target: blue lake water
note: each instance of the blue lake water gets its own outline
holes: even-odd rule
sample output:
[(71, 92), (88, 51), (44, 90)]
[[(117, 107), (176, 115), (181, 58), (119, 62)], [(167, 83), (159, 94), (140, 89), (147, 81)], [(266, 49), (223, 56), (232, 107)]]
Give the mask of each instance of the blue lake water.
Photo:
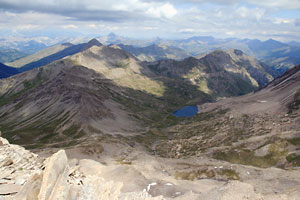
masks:
[(186, 106), (174, 112), (173, 115), (177, 117), (192, 117), (198, 113), (198, 107), (196, 106)]

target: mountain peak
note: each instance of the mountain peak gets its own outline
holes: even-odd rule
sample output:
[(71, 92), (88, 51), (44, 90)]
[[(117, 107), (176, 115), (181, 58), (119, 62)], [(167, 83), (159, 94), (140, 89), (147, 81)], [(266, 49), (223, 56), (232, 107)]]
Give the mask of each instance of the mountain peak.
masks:
[(114, 39), (118, 36), (114, 33), (112, 32), (108, 34), (107, 37), (111, 39)]
[(235, 55), (240, 56), (242, 56), (244, 54), (243, 51), (236, 49), (233, 50), (233, 51)]
[(98, 40), (94, 38), (94, 39), (91, 40), (87, 43), (86, 44), (83, 49), (84, 50), (88, 49), (93, 46), (98, 46), (99, 47), (103, 45), (98, 41)]
[(285, 46), (287, 45), (279, 41), (272, 39), (268, 39), (270, 40), (266, 40), (264, 43), (266, 44), (280, 46)]
[(94, 38), (90, 40), (87, 44), (99, 46), (103, 46), (102, 45), (97, 39)]
[(116, 36), (116, 34), (112, 32), (111, 32), (107, 35), (112, 37)]
[(265, 41), (268, 42), (279, 42), (271, 38)]

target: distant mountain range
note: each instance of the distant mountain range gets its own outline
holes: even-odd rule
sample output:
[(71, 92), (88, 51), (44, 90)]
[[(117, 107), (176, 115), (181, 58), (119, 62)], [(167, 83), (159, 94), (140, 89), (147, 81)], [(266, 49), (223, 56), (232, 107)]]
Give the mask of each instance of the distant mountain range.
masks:
[(293, 46), (270, 39), (270, 40), (265, 41), (245, 39), (244, 40), (232, 38), (228, 39), (216, 39), (212, 37), (193, 37), (185, 40), (165, 41), (160, 43), (168, 45), (176, 46), (181, 48), (193, 55), (200, 54), (214, 50), (219, 49), (224, 49), (224, 50), (233, 48), (241, 50), (250, 55), (254, 56), (258, 59), (278, 69), (283, 68), (290, 68), (295, 65), (300, 63), (300, 59), (299, 55), (300, 47)]
[(19, 51), (14, 49), (0, 49), (0, 62), (4, 63), (13, 61), (24, 57), (28, 55), (28, 54)]
[(219, 49), (227, 50), (230, 49), (237, 49), (241, 50), (247, 54), (255, 57), (271, 66), (283, 71), (294, 66), (295, 65), (300, 63), (299, 52), (300, 51), (299, 42), (284, 43), (270, 39), (271, 40), (262, 41), (255, 39), (243, 39), (233, 38), (219, 39), (209, 36), (196, 36), (185, 39), (179, 40), (170, 40), (158, 38), (147, 40), (138, 40), (119, 36), (112, 33), (109, 35), (104, 37), (100, 37), (100, 41), (102, 41), (106, 44), (119, 44), (130, 45), (138, 47), (144, 47), (155, 44), (165, 45), (171, 47), (176, 47), (184, 50), (188, 53), (186, 54), (195, 56), (213, 51)]
[[(103, 44), (108, 45), (115, 44), (144, 61), (151, 61), (163, 59), (171, 59), (180, 60), (190, 56), (196, 56), (204, 54), (220, 49), (222, 50), (237, 49), (241, 50), (247, 54), (255, 57), (261, 61), (277, 69), (281, 73), (295, 65), (300, 63), (299, 53), (300, 49), (299, 42), (295, 41), (284, 43), (270, 39), (271, 40), (262, 41), (255, 39), (244, 39), (232, 38), (220, 39), (209, 36), (196, 36), (185, 39), (171, 40), (159, 38), (145, 39), (135, 39), (121, 36), (111, 33), (109, 35), (96, 38)], [(62, 44), (68, 42), (67, 38), (61, 41), (52, 39), (45, 40), (44, 38), (30, 39), (6, 39), (2, 38), (0, 41), (0, 49), (12, 51), (11, 53), (2, 55), (2, 59), (0, 62), (8, 64), (15, 60), (24, 56), (24, 54), (33, 54), (45, 48), (52, 47), (52, 50), (46, 50), (45, 52), (41, 52), (42, 56), (46, 52), (50, 52), (59, 47), (53, 47), (53, 44)], [(75, 45), (73, 48), (80, 43), (81, 44), (86, 43), (82, 41), (87, 41), (87, 38), (70, 38), (69, 40)], [(17, 64), (13, 62), (13, 66), (28, 64), (22, 60)], [(39, 55), (34, 55), (35, 59), (39, 58)], [(30, 65), (26, 70), (31, 68)]]
[(170, 113), (184, 105), (210, 101), (220, 97), (244, 94), (253, 91), (274, 78), (254, 59), (250, 59), (243, 53), (237, 50), (228, 53), (219, 50), (211, 53), (199, 59), (192, 57), (187, 58), (182, 61), (168, 60), (152, 62), (141, 62), (131, 54), (123, 50), (118, 46), (106, 46), (94, 39), (85, 44), (73, 45), (46, 57), (34, 62), (42, 64), (41, 60), (46, 61), (44, 66), (37, 68), (37, 64), (30, 70), (14, 76), (9, 79), (0, 79), (0, 128), (5, 136), (16, 143), (22, 143), (32, 149), (36, 145), (48, 145), (68, 140), (71, 145), (93, 134), (124, 134), (131, 137), (136, 133), (145, 131), (146, 127), (159, 126), (166, 126), (173, 121), (172, 116), (169, 120)]
[(286, 44), (289, 44), (291, 46), (293, 46), (300, 47), (300, 42), (295, 41), (291, 41)]
[(47, 43), (44, 42), (39, 40), (31, 39), (23, 39), (25, 38), (15, 39), (17, 38), (9, 39), (1, 38), (0, 41), (0, 49), (10, 49), (19, 50), (17, 51), (23, 52), (28, 55), (31, 54), (32, 54), (47, 47), (48, 46)]
[(118, 44), (119, 47), (124, 50), (132, 54), (142, 61), (153, 61), (170, 59), (181, 60), (189, 56), (190, 56), (187, 52), (182, 49), (176, 47), (172, 47), (164, 45), (158, 44), (154, 44), (144, 47), (134, 47), (136, 46), (128, 45)]
[(258, 40), (250, 40), (246, 41), (246, 43), (251, 51), (252, 51), (253, 55), (264, 62), (278, 69), (286, 68), (290, 68), (300, 63), (300, 47), (292, 46), (271, 39), (266, 41), (262, 42)]

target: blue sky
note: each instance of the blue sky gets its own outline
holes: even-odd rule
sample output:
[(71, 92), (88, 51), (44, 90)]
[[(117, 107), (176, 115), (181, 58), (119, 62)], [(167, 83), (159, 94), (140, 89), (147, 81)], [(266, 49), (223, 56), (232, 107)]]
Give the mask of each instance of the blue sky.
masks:
[(271, 38), (283, 41), (288, 41), (293, 40), (300, 41), (300, 0), (249, 0), (245, 1), (235, 0), (175, 0), (171, 1), (159, 0), (46, 0), (0, 0), (0, 36), (4, 37), (11, 36), (38, 36), (51, 37), (84, 36), (100, 36), (113, 32), (120, 35), (138, 38), (151, 38), (155, 37), (170, 38), (186, 38), (192, 36), (198, 36), (209, 35), (220, 38), (232, 37), (243, 38), (256, 38), (264, 40)]

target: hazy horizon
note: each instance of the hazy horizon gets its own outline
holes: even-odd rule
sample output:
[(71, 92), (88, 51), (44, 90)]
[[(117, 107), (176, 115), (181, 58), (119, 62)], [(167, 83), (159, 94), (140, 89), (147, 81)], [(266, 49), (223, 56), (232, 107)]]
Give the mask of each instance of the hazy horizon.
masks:
[(172, 39), (186, 38), (194, 36), (212, 36), (216, 38), (244, 38), (266, 40), (270, 38), (281, 41), (300, 41), (300, 2), (297, 0), (264, 1), (252, 0), (243, 1), (235, 0), (216, 0), (212, 1), (200, 0), (177, 0), (173, 1), (141, 0), (109, 1), (105, 0), (101, 1), (92, 0), (84, 1), (51, 0), (47, 1), (37, 0), (29, 0), (25, 2), (21, 0), (0, 0), (0, 37), (47, 37), (51, 38), (60, 37), (93, 37), (106, 35), (112, 32), (122, 36), (141, 39), (146, 39), (158, 37)]

